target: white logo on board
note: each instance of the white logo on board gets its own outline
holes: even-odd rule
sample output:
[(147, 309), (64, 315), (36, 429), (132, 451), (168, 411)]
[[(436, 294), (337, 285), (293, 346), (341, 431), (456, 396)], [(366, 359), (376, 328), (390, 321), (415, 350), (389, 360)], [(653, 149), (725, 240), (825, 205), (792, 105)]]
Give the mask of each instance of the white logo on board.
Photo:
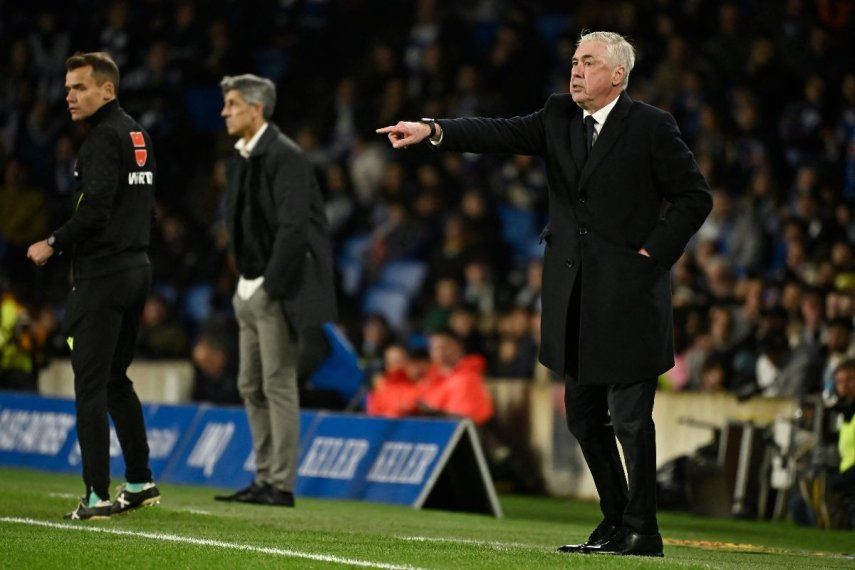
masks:
[(188, 465), (192, 467), (203, 468), (203, 474), (209, 478), (213, 473), (214, 468), (227, 447), (233, 435), (235, 428), (234, 423), (212, 423), (207, 424), (187, 461)]
[(67, 439), (70, 430), (75, 424), (75, 419), (73, 415), (65, 413), (4, 409), (0, 413), (0, 450), (51, 456), (56, 454), (61, 450)]
[(312, 442), (311, 446), (298, 470), (299, 476), (348, 480), (353, 478), (360, 462), (365, 455), (369, 447), (368, 441), (364, 439), (355, 439), (324, 437), (316, 437)]
[(421, 484), (424, 480), (427, 470), (440, 451), (436, 444), (416, 444), (401, 442), (385, 442), (367, 477), (368, 481), (383, 483), (410, 484)]

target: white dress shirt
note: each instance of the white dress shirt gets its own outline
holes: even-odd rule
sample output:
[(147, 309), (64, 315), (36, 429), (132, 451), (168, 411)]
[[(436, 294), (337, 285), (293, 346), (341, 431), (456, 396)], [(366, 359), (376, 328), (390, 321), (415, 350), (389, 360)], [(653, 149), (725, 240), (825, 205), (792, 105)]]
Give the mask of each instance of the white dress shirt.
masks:
[(591, 115), (595, 118), (594, 130), (593, 143), (595, 143), (603, 126), (607, 120), (608, 116), (616, 104), (620, 96), (619, 94), (614, 100), (597, 111), (593, 113), (583, 110), (583, 121), (587, 116)]

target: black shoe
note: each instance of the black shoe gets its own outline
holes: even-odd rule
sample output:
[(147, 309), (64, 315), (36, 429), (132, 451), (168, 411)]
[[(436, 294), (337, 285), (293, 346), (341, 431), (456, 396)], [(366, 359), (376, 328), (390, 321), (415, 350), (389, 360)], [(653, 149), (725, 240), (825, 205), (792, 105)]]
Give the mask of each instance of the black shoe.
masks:
[(78, 506), (72, 511), (64, 515), (64, 519), (75, 520), (105, 520), (109, 519), (112, 513), (113, 504), (109, 501), (105, 500), (101, 500), (93, 506), (89, 508), (87, 497), (81, 497)]
[(264, 492), (259, 495), (254, 503), (273, 506), (295, 507), (295, 500), (292, 492), (282, 491), (271, 485), (265, 487)]
[(113, 506), (112, 514), (120, 514), (144, 506), (153, 506), (160, 503), (161, 497), (159, 490), (154, 483), (147, 483), (141, 492), (130, 492), (124, 484), (117, 488), (117, 496)]
[(650, 534), (640, 534), (624, 527), (615, 536), (598, 546), (586, 547), (585, 552), (590, 553), (608, 555), (627, 555), (660, 557), (664, 557), (662, 539), (660, 533)]
[(254, 503), (258, 502), (258, 498), (266, 492), (266, 486), (254, 482), (249, 486), (230, 495), (219, 495), (214, 497), (217, 501), (237, 502)]
[(599, 546), (613, 537), (620, 529), (618, 526), (602, 521), (591, 534), (586, 542), (581, 544), (569, 544), (558, 547), (558, 552), (567, 553), (585, 553), (587, 547)]

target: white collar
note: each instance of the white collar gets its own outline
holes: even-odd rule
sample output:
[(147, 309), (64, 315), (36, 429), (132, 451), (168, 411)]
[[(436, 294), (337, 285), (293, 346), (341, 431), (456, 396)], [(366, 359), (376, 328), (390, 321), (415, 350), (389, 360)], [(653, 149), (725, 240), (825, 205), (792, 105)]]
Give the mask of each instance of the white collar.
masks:
[(615, 99), (597, 111), (593, 113), (583, 110), (583, 119), (592, 114), (596, 122), (595, 127), (598, 133), (605, 123), (610, 113), (620, 98), (620, 93)]
[(247, 143), (243, 137), (240, 137), (233, 147), (237, 149), (244, 158), (248, 158), (254, 149), (262, 135), (267, 130), (268, 123), (264, 122), (263, 124)]

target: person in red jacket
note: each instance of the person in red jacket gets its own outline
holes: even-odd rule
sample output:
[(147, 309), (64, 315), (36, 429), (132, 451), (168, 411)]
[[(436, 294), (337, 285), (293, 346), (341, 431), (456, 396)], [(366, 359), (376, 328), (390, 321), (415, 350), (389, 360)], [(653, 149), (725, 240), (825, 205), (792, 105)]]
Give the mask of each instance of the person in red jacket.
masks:
[(418, 402), (421, 396), (421, 390), (418, 381), (423, 377), (426, 359), (415, 354), (410, 355), (402, 344), (392, 344), (384, 352), (385, 373), (370, 394), (367, 400), (366, 410), (369, 415), (396, 418), (418, 414)]
[(422, 414), (466, 417), (478, 425), (484, 425), (494, 414), (492, 399), (484, 384), (485, 358), (480, 355), (465, 356), (463, 342), (451, 329), (441, 329), (430, 336), (430, 352), (431, 364), (426, 378), (419, 382), (422, 393), (418, 408)]

